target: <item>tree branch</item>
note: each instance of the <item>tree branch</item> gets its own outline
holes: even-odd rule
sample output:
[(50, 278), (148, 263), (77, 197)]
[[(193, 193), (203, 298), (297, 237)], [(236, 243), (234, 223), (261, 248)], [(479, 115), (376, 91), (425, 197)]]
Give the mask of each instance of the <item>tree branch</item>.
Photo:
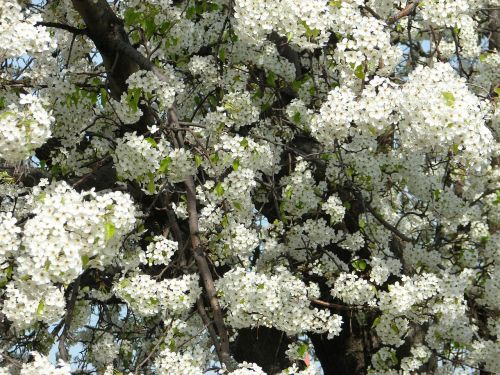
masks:
[(80, 29), (70, 25), (53, 22), (44, 22), (43, 21), (35, 23), (35, 26), (43, 26), (47, 27), (56, 28), (68, 31), (76, 35), (86, 35), (87, 33), (87, 29)]
[(230, 365), (229, 338), (223, 319), (222, 311), (219, 302), (217, 298), (216, 291), (213, 279), (199, 235), (198, 214), (196, 204), (196, 195), (193, 177), (189, 176), (185, 181), (187, 193), (187, 207), (189, 218), (188, 220), (191, 238), (192, 249), (195, 260), (211, 307), (216, 327), (220, 338), (219, 343), (214, 343), (214, 345), (220, 345), (219, 349), (220, 351), (219, 358), (222, 363), (226, 364), (226, 366)]
[(404, 234), (400, 231), (394, 226), (389, 223), (378, 213), (366, 202), (365, 201), (365, 206), (367, 209), (384, 227), (392, 232), (403, 240), (407, 242), (412, 242), (412, 238), (409, 237)]
[(65, 343), (71, 324), (73, 316), (75, 306), (78, 295), (81, 277), (82, 276), (78, 276), (74, 283), (70, 299), (68, 303), (67, 310), (65, 315), (63, 332), (59, 338), (59, 345), (58, 343), (59, 353), (60, 357), (63, 361), (68, 362), (69, 358), (68, 352)]
[(409, 15), (418, 5), (421, 1), (422, 0), (414, 0), (406, 5), (406, 7), (399, 12), (390, 17), (387, 21), (387, 25), (391, 25), (395, 23), (400, 19)]

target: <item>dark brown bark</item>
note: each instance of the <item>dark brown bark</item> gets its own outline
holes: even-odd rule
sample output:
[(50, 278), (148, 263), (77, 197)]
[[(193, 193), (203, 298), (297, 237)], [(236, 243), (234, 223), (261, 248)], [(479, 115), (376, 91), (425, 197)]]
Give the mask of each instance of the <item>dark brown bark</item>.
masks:
[(87, 27), (87, 34), (94, 43), (102, 56), (108, 75), (110, 91), (113, 97), (118, 100), (123, 92), (127, 90), (126, 80), (130, 75), (138, 70), (138, 64), (119, 52), (119, 45), (123, 43), (130, 45), (130, 43), (123, 27), (123, 23), (114, 13), (106, 1), (107, 0), (72, 0), (73, 5), (84, 21)]
[(285, 354), (288, 346), (291, 341), (285, 333), (273, 328), (261, 327), (252, 329), (248, 328), (239, 330), (237, 338), (231, 347), (234, 357), (239, 363), (244, 361), (258, 364), (267, 374), (274, 374), (279, 372), (283, 369), (289, 367), (290, 363)]
[(325, 375), (352, 375), (365, 374), (370, 362), (371, 355), (377, 345), (377, 339), (372, 335), (370, 322), (365, 319), (360, 319), (356, 318), (356, 314), (342, 314), (343, 320), (343, 328), (340, 334), (332, 339), (327, 339), (325, 335), (313, 334), (309, 335), (314, 346), (315, 353), (319, 360), (323, 369)]
[(490, 27), (492, 31), (492, 33), (490, 39), (490, 49), (492, 50), (497, 49), (495, 50), (500, 51), (500, 11), (499, 9), (495, 9), (490, 11)]

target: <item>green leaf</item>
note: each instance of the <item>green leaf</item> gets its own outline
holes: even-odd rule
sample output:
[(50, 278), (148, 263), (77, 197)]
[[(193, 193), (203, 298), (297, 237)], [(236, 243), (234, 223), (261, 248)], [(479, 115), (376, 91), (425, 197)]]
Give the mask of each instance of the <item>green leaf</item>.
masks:
[(223, 187), (221, 182), (218, 182), (216, 186), (215, 187), (215, 193), (217, 196), (221, 196), (223, 195), (225, 190), (224, 191), (224, 187)]
[(148, 173), (148, 175), (149, 179), (147, 187), (148, 192), (152, 194), (156, 191), (156, 187), (155, 183), (154, 176), (152, 173)]
[(362, 80), (364, 80), (366, 76), (365, 73), (364, 66), (362, 65), (360, 65), (356, 67), (354, 71), (354, 75), (358, 78)]
[(131, 284), (130, 280), (125, 278), (126, 279), (124, 279), (119, 282), (119, 286), (122, 288), (126, 288), (127, 287)]
[(364, 219), (360, 218), (358, 222), (359, 226), (360, 229), (364, 229), (366, 226), (366, 221)]
[(221, 224), (223, 228), (227, 228), (229, 225), (229, 223), (227, 215), (224, 215), (222, 220), (221, 223)]
[(213, 164), (217, 164), (217, 163), (219, 160), (219, 156), (217, 153), (213, 155), (210, 158), (210, 159)]
[(98, 96), (99, 96), (97, 92), (89, 92), (87, 96), (89, 97), (93, 105), (95, 105), (96, 104), (98, 100)]
[(276, 78), (277, 78), (275, 73), (271, 71), (269, 71), (266, 78), (266, 82), (268, 85), (269, 86), (275, 88), (276, 86)]
[(371, 327), (372, 328), (373, 328), (377, 327), (381, 320), (381, 317), (379, 316), (376, 318), (375, 318)]
[(303, 20), (298, 23), (300, 24), (304, 27), (305, 31), (305, 34), (307, 38), (309, 38), (313, 35), (312, 31), (306, 22), (306, 21)]
[(106, 107), (107, 101), (107, 91), (103, 88), (101, 88), (100, 91), (100, 101), (103, 108)]
[(174, 352), (176, 349), (176, 344), (174, 339), (171, 339), (169, 343), (169, 347), (170, 351)]
[(301, 358), (303, 358), (307, 352), (308, 350), (308, 345), (305, 343), (301, 343), (300, 347), (299, 345), (298, 353)]
[(450, 107), (454, 105), (455, 101), (455, 99), (454, 95), (450, 92), (445, 91), (447, 92), (442, 92), (442, 95), (445, 101), (446, 105), (450, 106)]
[(261, 112), (265, 112), (269, 110), (271, 107), (271, 103), (263, 103), (261, 106)]
[(399, 334), (400, 330), (399, 332), (399, 329), (396, 324), (394, 324), (394, 323), (390, 325), (392, 331), (396, 333), (397, 334)]
[(129, 106), (134, 113), (137, 112), (140, 98), (142, 92), (140, 88), (135, 88), (137, 89), (132, 89), (128, 91), (127, 96), (127, 102)]
[(338, 1), (330, 1), (329, 4), (332, 8), (333, 7), (340, 8), (342, 3), (342, 1), (340, 0), (336, 0)]
[(198, 155), (195, 155), (195, 159), (196, 167), (199, 167), (202, 163), (202, 157)]
[(44, 309), (45, 305), (43, 298), (39, 303), (37, 308), (36, 313), (37, 315), (41, 315)]
[(352, 266), (358, 271), (363, 271), (366, 269), (367, 265), (366, 261), (363, 259), (358, 259), (352, 262)]
[(86, 268), (87, 264), (88, 266), (89, 260), (90, 260), (88, 255), (82, 255), (81, 260), (82, 260), (82, 264), (83, 268)]
[(226, 58), (226, 53), (225, 48), (220, 48), (218, 55), (219, 59), (223, 62), (225, 62)]
[(46, 192), (44, 191), (42, 191), (36, 198), (37, 201), (39, 202), (43, 202), (45, 200), (46, 196)]
[(437, 189), (433, 191), (433, 195), (435, 200), (438, 201), (439, 201), (441, 194), (441, 190), (439, 189)]
[(500, 96), (500, 87), (498, 87), (494, 89), (494, 92), (498, 95), (496, 96)]
[(167, 157), (163, 159), (160, 163), (159, 170), (157, 170), (161, 173), (163, 173), (167, 172), (171, 164), (172, 160), (171, 158), (167, 156)]
[(240, 141), (240, 145), (245, 149), (248, 147), (249, 143), (247, 139), (245, 138)]
[(106, 222), (105, 225), (105, 240), (108, 241), (115, 235), (116, 228), (112, 222)]
[(149, 137), (148, 137), (144, 139), (146, 140), (146, 141), (151, 144), (152, 147), (157, 148), (157, 143), (153, 138)]
[(301, 121), (301, 116), (300, 112), (295, 112), (292, 118), (292, 121), (297, 124), (299, 124)]
[(186, 11), (186, 18), (192, 20), (190, 19), (194, 19), (196, 16), (196, 7), (194, 6), (190, 6)]
[(148, 39), (152, 37), (156, 30), (156, 25), (154, 21), (154, 16), (149, 16), (143, 19), (142, 26), (145, 32), (146, 39)]
[(257, 285), (257, 290), (261, 290), (265, 288), (265, 284), (261, 283)]
[(13, 273), (13, 267), (11, 264), (5, 271), (5, 275), (9, 280), (12, 277)]
[(124, 14), (124, 22), (126, 26), (128, 26), (139, 23), (141, 19), (141, 13), (136, 11), (132, 8), (127, 8)]
[(240, 165), (240, 160), (238, 158), (234, 160), (232, 164), (232, 167), (235, 172), (239, 167)]
[(303, 82), (299, 80), (294, 80), (292, 83), (292, 87), (293, 91), (298, 92), (301, 87), (303, 84)]
[(493, 200), (493, 205), (499, 205), (500, 203), (500, 190), (497, 190), (496, 193), (496, 197), (494, 201)]

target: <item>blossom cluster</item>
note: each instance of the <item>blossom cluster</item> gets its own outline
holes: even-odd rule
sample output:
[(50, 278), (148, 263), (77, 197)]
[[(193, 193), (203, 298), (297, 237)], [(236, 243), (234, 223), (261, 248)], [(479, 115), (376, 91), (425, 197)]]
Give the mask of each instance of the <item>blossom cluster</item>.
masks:
[(20, 370), (20, 375), (70, 375), (70, 365), (60, 360), (56, 367), (50, 362), (49, 358), (37, 352), (32, 352), (31, 354), (33, 357), (33, 361), (29, 363), (23, 364)]
[(54, 48), (55, 44), (53, 39), (47, 29), (42, 26), (34, 26), (43, 19), (37, 14), (32, 14), (23, 10), (21, 4), (15, 0), (5, 0), (2, 5), (2, 11), (0, 15), (0, 60), (16, 57), (27, 54), (40, 54)]
[(150, 265), (167, 265), (172, 257), (178, 246), (177, 242), (168, 239), (163, 236), (154, 236), (152, 241), (147, 247), (144, 255), (144, 259), (143, 263), (146, 263)]
[(113, 290), (116, 295), (127, 303), (136, 314), (140, 316), (152, 316), (161, 312), (167, 315), (171, 314), (180, 315), (187, 312), (193, 306), (202, 289), (198, 286), (198, 275), (185, 275), (180, 278), (166, 279), (161, 281), (157, 281), (145, 274), (136, 274), (125, 277), (122, 277), (114, 286)]
[(299, 160), (293, 173), (283, 178), (280, 182), (285, 187), (282, 194), (283, 210), (294, 215), (301, 215), (317, 208), (321, 200), (320, 194), (325, 190), (324, 184), (316, 184), (314, 179), (306, 161)]
[(0, 134), (0, 158), (4, 159), (12, 163), (21, 161), (31, 156), (36, 148), (42, 145), (51, 135), (51, 127), (54, 119), (46, 108), (46, 104), (43, 99), (31, 94), (21, 94), (18, 103), (12, 102), (4, 109), (0, 111), (0, 118), (2, 126), (2, 130)]
[(285, 268), (279, 268), (275, 270), (275, 274), (271, 276), (253, 271), (249, 272), (237, 267), (226, 273), (222, 279), (218, 280), (216, 285), (223, 305), (229, 308), (227, 319), (229, 324), (235, 328), (252, 327), (262, 325), (279, 329), (290, 335), (299, 334), (305, 330), (328, 333), (328, 337), (333, 337), (340, 332), (342, 320), (340, 316), (331, 314), (327, 311), (309, 307), (311, 299), (317, 297), (319, 291), (315, 285), (306, 286), (303, 281), (295, 277)]
[(236, 30), (240, 38), (250, 44), (261, 44), (267, 35), (275, 31), (289, 39), (302, 48), (314, 48), (327, 42), (330, 35), (329, 29), (332, 24), (332, 15), (326, 2), (321, 0), (295, 2), (290, 0), (284, 0), (269, 2), (262, 2), (254, 0), (237, 0), (234, 6), (235, 10)]
[(144, 95), (146, 100), (154, 98), (157, 98), (161, 106), (168, 109), (173, 105), (176, 94), (182, 92), (184, 86), (178, 79), (172, 66), (166, 64), (162, 69), (161, 73), (164, 77), (164, 79), (159, 79), (157, 75), (150, 71), (145, 71), (141, 70), (130, 75), (127, 80), (128, 88), (129, 93), (138, 90)]
[(356, 274), (341, 273), (337, 279), (333, 283), (333, 288), (331, 292), (333, 296), (340, 299), (348, 304), (357, 305), (369, 304), (374, 305), (375, 289), (370, 283), (363, 279), (358, 277)]
[(37, 322), (54, 323), (64, 315), (66, 303), (63, 290), (53, 285), (39, 285), (28, 281), (18, 280), (7, 284), (5, 294), (6, 297), (4, 301), (2, 311), (5, 315), (14, 325), (17, 329), (22, 330), (30, 327)]
[(0, 241), (0, 264), (4, 263), (6, 259), (15, 254), (19, 247), (20, 243), (20, 237), (21, 229), (16, 225), (17, 221), (12, 215), (11, 213), (5, 213), (1, 212), (0, 215), (0, 234), (1, 232)]
[(150, 194), (157, 193), (162, 179), (166, 175), (167, 179), (172, 182), (179, 182), (183, 180), (188, 176), (193, 174), (196, 168), (191, 152), (189, 150), (173, 148), (162, 138), (157, 142), (152, 138), (147, 138), (142, 135), (138, 135), (135, 133), (127, 133), (124, 137), (119, 139), (113, 154), (113, 158), (118, 176), (123, 179), (138, 182), (145, 193)]
[(67, 285), (88, 267), (102, 267), (110, 264), (119, 251), (124, 237), (135, 228), (136, 218), (136, 211), (130, 197), (126, 194), (119, 192), (100, 194), (91, 191), (78, 193), (65, 183), (61, 182), (37, 189), (33, 196), (33, 217), (27, 220), (24, 226), (21, 243), (22, 247), (16, 258), (17, 266), (16, 270), (20, 277), (29, 277), (35, 284), (42, 285), (52, 282), (58, 282)]
[(418, 67), (410, 74), (408, 83), (402, 86), (402, 96), (412, 100), (403, 100), (401, 104), (402, 119), (399, 125), (403, 145), (417, 149), (428, 151), (441, 151), (453, 148), (459, 151), (457, 159), (465, 165), (478, 169), (484, 167), (483, 163), (488, 160), (492, 150), (493, 140), (491, 132), (485, 124), (485, 107), (478, 97), (468, 90), (465, 80), (459, 77), (450, 65), (438, 62), (433, 68), (427, 67)]

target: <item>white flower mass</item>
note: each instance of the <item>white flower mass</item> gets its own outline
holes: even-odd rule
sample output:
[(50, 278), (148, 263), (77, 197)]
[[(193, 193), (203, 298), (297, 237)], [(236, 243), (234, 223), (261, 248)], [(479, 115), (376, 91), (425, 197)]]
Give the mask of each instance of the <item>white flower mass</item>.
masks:
[(134, 374), (239, 375), (411, 375), (500, 374), (500, 187), (500, 0), (116, 0), (2, 0), (0, 10), (0, 375)]

